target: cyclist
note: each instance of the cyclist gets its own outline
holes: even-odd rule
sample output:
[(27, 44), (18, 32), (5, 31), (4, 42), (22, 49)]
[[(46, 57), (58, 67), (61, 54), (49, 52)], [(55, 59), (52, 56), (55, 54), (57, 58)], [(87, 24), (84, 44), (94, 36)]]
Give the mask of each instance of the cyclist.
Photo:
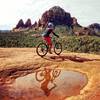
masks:
[(51, 33), (57, 37), (59, 38), (59, 36), (58, 35), (54, 33), (54, 27), (53, 23), (49, 22), (45, 30), (42, 35), (43, 37), (43, 41), (44, 39), (49, 47), (49, 53), (52, 54), (51, 50), (52, 46), (52, 43), (50, 35)]

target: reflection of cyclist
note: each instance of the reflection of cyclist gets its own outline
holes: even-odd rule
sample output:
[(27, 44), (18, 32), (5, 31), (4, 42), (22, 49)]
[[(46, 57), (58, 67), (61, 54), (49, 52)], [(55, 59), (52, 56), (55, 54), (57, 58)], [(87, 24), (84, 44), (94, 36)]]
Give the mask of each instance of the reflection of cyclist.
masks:
[(50, 82), (52, 78), (50, 73), (51, 73), (52, 70), (50, 69), (45, 69), (45, 73), (44, 80), (41, 84), (41, 88), (44, 92), (46, 96), (49, 96), (52, 89), (56, 87), (55, 83), (53, 87), (49, 89), (48, 87), (49, 83)]
[(53, 23), (48, 23), (47, 27), (43, 33), (42, 35), (44, 40), (46, 41), (49, 47), (49, 53), (51, 53), (52, 55), (51, 48), (52, 48), (52, 44), (50, 34), (53, 33), (56, 37), (60, 37), (58, 35), (54, 33), (54, 27)]

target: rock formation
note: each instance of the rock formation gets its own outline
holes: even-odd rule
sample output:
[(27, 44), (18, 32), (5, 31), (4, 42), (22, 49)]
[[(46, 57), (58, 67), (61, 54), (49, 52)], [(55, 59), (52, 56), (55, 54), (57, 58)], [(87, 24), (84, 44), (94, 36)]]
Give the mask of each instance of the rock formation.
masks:
[(22, 19), (20, 20), (19, 21), (15, 28), (13, 29), (20, 29), (18, 30), (31, 28), (34, 29), (40, 29), (42, 27), (46, 27), (46, 26), (48, 22), (52, 22), (55, 26), (60, 25), (64, 25), (70, 27), (74, 28), (72, 27), (75, 26), (80, 26), (78, 23), (76, 18), (75, 17), (71, 17), (71, 14), (65, 11), (65, 10), (58, 6), (55, 6), (51, 8), (43, 13), (41, 17), (36, 23), (36, 20), (34, 24), (31, 23), (31, 19), (27, 19), (26, 23), (24, 24), (23, 20)]
[(94, 33), (100, 32), (100, 24), (98, 23), (94, 23), (88, 26), (88, 27), (93, 30), (96, 32)]
[(24, 24), (23, 20), (21, 18), (18, 22), (18, 23), (15, 28), (15, 29), (24, 28), (25, 27)]
[(27, 19), (27, 20), (24, 26), (26, 27), (24, 28), (31, 28), (32, 25), (31, 20), (32, 19)]
[(49, 22), (53, 22), (55, 26), (56, 25), (66, 25), (71, 26), (73, 22), (73, 17), (72, 19), (70, 13), (66, 12), (65, 10), (58, 6), (53, 6), (55, 7), (50, 8), (48, 11), (44, 12), (41, 18), (41, 21), (42, 25), (45, 25)]

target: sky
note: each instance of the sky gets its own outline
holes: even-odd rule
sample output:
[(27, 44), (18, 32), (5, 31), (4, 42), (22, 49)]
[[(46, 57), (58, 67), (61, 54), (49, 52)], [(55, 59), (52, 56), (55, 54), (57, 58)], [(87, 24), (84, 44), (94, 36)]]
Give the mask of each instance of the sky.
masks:
[(25, 23), (26, 21), (29, 17), (32, 21), (32, 23), (33, 23), (38, 20), (45, 11), (50, 9), (50, 8), (54, 6), (58, 6), (62, 7), (65, 11), (70, 13), (72, 17), (76, 17), (80, 25), (81, 24), (83, 26), (88, 26), (89, 24), (96, 23), (100, 23), (100, 4), (99, 0), (0, 0), (0, 30), (6, 30), (14, 28), (20, 19), (23, 19)]

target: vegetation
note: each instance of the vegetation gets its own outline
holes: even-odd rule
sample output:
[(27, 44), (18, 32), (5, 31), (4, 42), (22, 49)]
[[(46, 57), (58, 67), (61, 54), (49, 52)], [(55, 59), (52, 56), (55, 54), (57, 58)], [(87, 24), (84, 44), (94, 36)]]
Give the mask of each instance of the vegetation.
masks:
[(6, 33), (0, 34), (0, 47), (35, 47), (38, 41), (39, 43), (40, 39), (40, 38), (33, 37), (31, 34), (31, 31), (30, 34), (20, 33)]
[[(68, 30), (67, 32), (65, 27), (58, 27), (60, 26), (56, 27), (55, 32), (60, 36), (59, 40), (62, 44), (63, 45), (63, 49), (66, 50), (74, 52), (79, 52), (92, 53), (96, 53), (100, 54), (100, 37), (92, 36), (77, 36), (73, 35), (73, 36), (68, 34)], [(20, 32), (16, 32), (4, 33), (0, 33), (0, 47), (36, 47), (37, 44), (42, 41), (42, 40), (41, 36), (37, 36), (40, 35), (41, 35), (42, 31), (34, 30), (36, 31), (31, 30), (30, 31)]]
[(92, 52), (100, 54), (100, 38), (99, 37), (87, 36), (79, 36), (81, 37), (75, 36), (67, 36), (69, 37), (64, 37), (61, 39), (64, 49), (69, 51), (76, 52), (81, 52), (90, 53), (94, 53)]

